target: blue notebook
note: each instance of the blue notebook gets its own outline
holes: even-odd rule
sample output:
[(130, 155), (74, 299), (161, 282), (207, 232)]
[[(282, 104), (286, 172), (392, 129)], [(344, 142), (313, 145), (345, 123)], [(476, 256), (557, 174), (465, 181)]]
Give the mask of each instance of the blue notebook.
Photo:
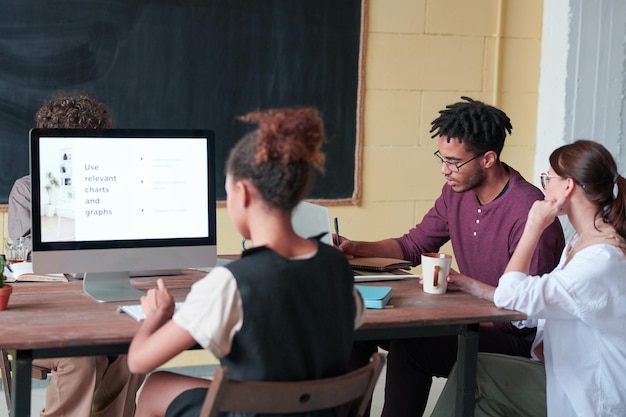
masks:
[(360, 293), (364, 300), (365, 307), (372, 309), (380, 309), (384, 308), (392, 297), (392, 288), (388, 286), (369, 286), (355, 285), (356, 288)]

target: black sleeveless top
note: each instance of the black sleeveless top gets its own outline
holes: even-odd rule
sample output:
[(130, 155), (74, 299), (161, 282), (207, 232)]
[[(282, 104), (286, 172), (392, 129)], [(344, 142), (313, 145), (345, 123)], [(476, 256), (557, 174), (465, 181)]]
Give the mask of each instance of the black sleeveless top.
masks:
[(318, 253), (310, 259), (294, 260), (287, 259), (265, 247), (254, 248), (244, 252), (241, 259), (226, 266), (235, 277), (243, 304), (243, 324), (241, 330), (234, 336), (231, 352), (220, 361), (228, 367), (232, 378), (250, 380), (287, 381), (332, 377), (346, 372), (352, 344), (356, 309), (353, 292), (354, 284), (353, 274), (344, 254), (329, 246), (318, 242)]
[[(244, 251), (240, 260), (226, 265), (236, 279), (243, 305), (243, 322), (241, 330), (233, 337), (231, 352), (220, 360), (221, 364), (228, 367), (231, 378), (243, 380), (292, 381), (333, 377), (346, 372), (352, 346), (356, 308), (353, 291), (354, 285), (353, 272), (344, 254), (326, 244), (318, 243), (318, 251), (311, 259), (293, 260), (287, 259), (265, 247), (259, 247)], [(198, 415), (208, 390), (199, 388), (183, 392), (171, 403), (166, 412), (166, 417), (194, 417)], [(344, 412), (340, 407), (313, 413), (298, 414), (297, 417), (335, 417)], [(239, 413), (220, 413), (220, 417), (240, 417)]]

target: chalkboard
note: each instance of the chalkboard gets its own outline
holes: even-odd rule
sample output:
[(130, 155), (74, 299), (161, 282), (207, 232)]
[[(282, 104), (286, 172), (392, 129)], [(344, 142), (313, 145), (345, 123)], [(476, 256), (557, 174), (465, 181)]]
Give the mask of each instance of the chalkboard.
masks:
[[(56, 91), (93, 93), (110, 108), (117, 128), (207, 128), (215, 131), (219, 164), (216, 168), (218, 185), (223, 183), (223, 162), (232, 146), (251, 126), (237, 121), (235, 117), (257, 109), (291, 106), (316, 106), (323, 115), (328, 140), (323, 149), (327, 154), (326, 173), (318, 176), (309, 199), (342, 202), (355, 202), (359, 195), (358, 172), (360, 149), (360, 79), (364, 0), (62, 0), (2, 0), (0, 22), (0, 203), (5, 203), (14, 180), (28, 173), (28, 131), (34, 124), (34, 114), (43, 101)], [(218, 186), (218, 199), (225, 199), (224, 187)]]

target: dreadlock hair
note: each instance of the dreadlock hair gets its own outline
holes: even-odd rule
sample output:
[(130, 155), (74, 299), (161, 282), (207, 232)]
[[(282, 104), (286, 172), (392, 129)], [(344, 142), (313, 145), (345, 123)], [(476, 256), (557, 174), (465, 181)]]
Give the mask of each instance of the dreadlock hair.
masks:
[(286, 211), (291, 211), (308, 192), (312, 184), (313, 169), (323, 172), (325, 156), (320, 150), (325, 139), (323, 122), (316, 108), (283, 108), (251, 113), (239, 118), (244, 121), (258, 124), (258, 129), (244, 136), (232, 149), (226, 164), (226, 173), (231, 175), (235, 179), (249, 179), (267, 204), (271, 207)]
[(494, 107), (472, 99), (463, 95), (461, 99), (466, 101), (447, 105), (444, 110), (439, 111), (440, 116), (431, 122), (432, 127), (429, 133), (433, 133), (432, 138), (440, 136), (447, 136), (448, 143), (451, 138), (457, 138), (460, 143), (465, 143), (466, 149), (478, 154), (493, 150), (499, 157), (504, 145), (506, 133), (511, 133), (512, 128), (509, 117), (502, 111)]

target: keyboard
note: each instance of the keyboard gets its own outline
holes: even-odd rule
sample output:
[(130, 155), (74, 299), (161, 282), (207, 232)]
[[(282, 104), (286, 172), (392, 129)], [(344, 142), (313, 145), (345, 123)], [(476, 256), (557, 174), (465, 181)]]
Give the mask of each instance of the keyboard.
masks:
[[(122, 305), (118, 306), (118, 312), (127, 314), (134, 319), (138, 321), (141, 321), (145, 319), (145, 315), (142, 308), (141, 304), (135, 304), (131, 305)], [(175, 311), (178, 310), (183, 303), (182, 301), (177, 301), (179, 302), (175, 302)]]

